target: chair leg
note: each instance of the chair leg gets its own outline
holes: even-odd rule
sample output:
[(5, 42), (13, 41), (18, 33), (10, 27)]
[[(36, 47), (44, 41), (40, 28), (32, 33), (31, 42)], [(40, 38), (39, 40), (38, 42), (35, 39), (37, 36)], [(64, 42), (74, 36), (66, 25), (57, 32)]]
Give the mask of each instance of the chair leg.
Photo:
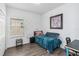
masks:
[(69, 56), (69, 48), (66, 48), (66, 56)]

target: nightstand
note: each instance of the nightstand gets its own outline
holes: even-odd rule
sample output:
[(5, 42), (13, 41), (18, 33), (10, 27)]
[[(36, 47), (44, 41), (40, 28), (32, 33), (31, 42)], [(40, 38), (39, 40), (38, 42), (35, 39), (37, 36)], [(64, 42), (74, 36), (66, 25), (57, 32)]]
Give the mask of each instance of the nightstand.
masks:
[(30, 37), (30, 43), (35, 43), (35, 37)]

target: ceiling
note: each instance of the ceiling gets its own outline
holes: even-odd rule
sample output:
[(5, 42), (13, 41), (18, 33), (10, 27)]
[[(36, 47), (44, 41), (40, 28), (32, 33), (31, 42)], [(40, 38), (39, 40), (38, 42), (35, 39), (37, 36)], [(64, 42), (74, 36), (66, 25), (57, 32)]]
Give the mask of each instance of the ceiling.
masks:
[(32, 3), (8, 3), (6, 4), (8, 8), (9, 7), (20, 9), (26, 11), (28, 11), (37, 13), (42, 14), (49, 11), (54, 9), (64, 4), (62, 3), (39, 3), (41, 4), (37, 3), (39, 4), (35, 3), (36, 4)]

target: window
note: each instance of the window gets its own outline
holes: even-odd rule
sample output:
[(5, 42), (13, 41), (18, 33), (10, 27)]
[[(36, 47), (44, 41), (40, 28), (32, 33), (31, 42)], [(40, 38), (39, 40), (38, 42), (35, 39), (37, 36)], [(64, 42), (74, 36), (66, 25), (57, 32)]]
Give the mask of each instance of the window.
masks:
[(19, 19), (11, 18), (10, 28), (10, 32), (11, 36), (23, 36), (24, 34), (24, 28), (23, 19)]

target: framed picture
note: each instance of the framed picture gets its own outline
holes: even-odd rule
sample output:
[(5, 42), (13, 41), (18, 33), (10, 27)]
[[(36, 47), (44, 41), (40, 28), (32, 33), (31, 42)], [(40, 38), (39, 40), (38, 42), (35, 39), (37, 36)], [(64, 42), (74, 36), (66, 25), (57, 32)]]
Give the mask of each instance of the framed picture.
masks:
[(60, 14), (50, 17), (50, 29), (63, 29), (63, 14)]

